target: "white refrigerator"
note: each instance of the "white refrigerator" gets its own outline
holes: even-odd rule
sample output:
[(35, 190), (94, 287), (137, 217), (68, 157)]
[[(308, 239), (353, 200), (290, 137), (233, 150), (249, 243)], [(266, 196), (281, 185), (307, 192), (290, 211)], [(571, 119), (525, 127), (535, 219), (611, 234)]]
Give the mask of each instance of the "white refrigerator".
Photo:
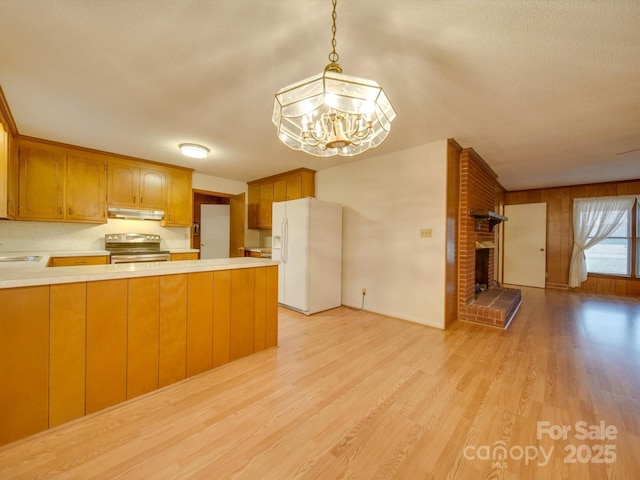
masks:
[(301, 199), (273, 203), (272, 212), (272, 259), (280, 261), (278, 275), (278, 300), (280, 304), (308, 315), (341, 306), (342, 244), (342, 205), (321, 201), (309, 197)]

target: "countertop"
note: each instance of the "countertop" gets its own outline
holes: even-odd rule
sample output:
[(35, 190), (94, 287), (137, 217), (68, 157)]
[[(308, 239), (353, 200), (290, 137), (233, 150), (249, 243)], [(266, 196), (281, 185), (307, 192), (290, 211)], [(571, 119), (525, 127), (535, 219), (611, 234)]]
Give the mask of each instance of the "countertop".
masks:
[[(280, 263), (271, 259), (246, 257), (162, 262), (76, 266), (60, 267), (47, 267), (48, 259), (53, 256), (108, 255), (108, 251), (56, 252), (1, 252), (0, 256), (12, 256), (35, 255), (41, 257), (39, 261), (29, 262), (0, 262), (0, 288), (8, 288), (114, 279), (221, 270), (270, 266)], [(181, 251), (189, 251), (189, 248)]]

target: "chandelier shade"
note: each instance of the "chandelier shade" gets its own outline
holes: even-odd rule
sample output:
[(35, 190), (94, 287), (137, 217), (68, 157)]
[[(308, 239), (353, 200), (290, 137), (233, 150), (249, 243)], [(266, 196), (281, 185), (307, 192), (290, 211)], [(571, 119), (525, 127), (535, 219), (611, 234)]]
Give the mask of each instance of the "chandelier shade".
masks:
[(279, 139), (290, 148), (321, 157), (337, 155), (352, 156), (361, 153), (382, 143), (390, 131), (391, 122), (395, 119), (396, 113), (380, 85), (374, 81), (342, 74), (342, 67), (337, 63), (338, 57), (335, 49), (336, 17), (336, 0), (333, 0), (333, 37), (332, 42), (333, 50), (329, 55), (330, 63), (325, 68), (324, 72), (305, 79), (281, 89), (276, 93), (272, 121), (276, 127)]
[[(322, 73), (283, 88), (275, 96), (273, 119), (279, 139), (292, 149), (301, 150), (316, 156), (330, 156), (334, 155), (351, 156), (377, 146), (386, 138), (396, 114), (392, 106), (380, 85), (374, 81), (346, 75), (335, 71), (327, 70)], [(332, 140), (336, 146), (332, 146)]]

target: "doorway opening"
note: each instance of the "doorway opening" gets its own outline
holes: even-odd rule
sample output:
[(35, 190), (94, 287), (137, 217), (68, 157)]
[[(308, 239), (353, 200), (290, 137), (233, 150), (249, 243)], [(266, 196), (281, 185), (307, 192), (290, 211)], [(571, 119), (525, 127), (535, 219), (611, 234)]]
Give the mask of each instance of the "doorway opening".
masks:
[(202, 246), (202, 218), (201, 209), (202, 205), (228, 205), (230, 213), (229, 238), (229, 257), (235, 257), (244, 256), (245, 203), (245, 192), (236, 195), (193, 189), (193, 223), (191, 231), (191, 248), (201, 250)]
[(202, 222), (201, 213), (201, 205), (230, 205), (230, 197), (220, 196), (212, 193), (208, 193), (194, 190), (193, 195), (193, 225), (191, 239), (191, 248), (197, 249), (201, 249), (201, 226)]

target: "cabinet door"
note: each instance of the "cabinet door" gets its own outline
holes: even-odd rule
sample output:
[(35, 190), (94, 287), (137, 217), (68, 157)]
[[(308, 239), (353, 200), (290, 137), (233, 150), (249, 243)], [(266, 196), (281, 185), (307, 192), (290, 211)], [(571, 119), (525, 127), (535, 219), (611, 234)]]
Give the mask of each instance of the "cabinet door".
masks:
[(246, 356), (254, 352), (255, 336), (255, 268), (231, 269), (231, 283), (230, 292), (231, 296), (230, 309), (230, 317), (232, 320), (230, 327), (230, 359), (233, 360)]
[(159, 387), (163, 387), (184, 379), (186, 375), (186, 346), (187, 324), (187, 274), (180, 274), (160, 276), (160, 312), (159, 335)]
[(230, 358), (229, 350), (231, 317), (230, 314), (230, 270), (224, 271), (215, 271), (213, 288), (214, 306), (213, 335), (213, 368), (229, 362)]
[(278, 337), (278, 307), (277, 298), (278, 294), (277, 290), (278, 286), (278, 266), (272, 266), (268, 267), (255, 269), (255, 336), (254, 340), (255, 352), (268, 348), (276, 346)]
[(266, 314), (267, 310), (266, 299), (267, 268), (255, 268), (255, 298), (254, 323), (255, 327), (254, 334), (254, 351), (257, 352), (266, 349)]
[(267, 271), (266, 286), (266, 295), (265, 342), (265, 347), (268, 348), (273, 347), (278, 345), (278, 266), (265, 267)]
[(188, 273), (187, 337), (187, 377), (212, 369), (213, 319), (213, 272)]
[(262, 184), (260, 186), (259, 222), (259, 228), (264, 229), (269, 229), (272, 225), (272, 219), (273, 187), (273, 181), (268, 183)]
[(109, 257), (105, 255), (100, 255), (96, 256), (83, 256), (61, 257), (51, 257), (49, 261), (49, 267), (75, 266), (88, 265), (101, 265), (109, 263)]
[(273, 182), (273, 201), (277, 202), (282, 201), (288, 200), (287, 195), (287, 179), (283, 178)]
[(134, 207), (138, 204), (139, 196), (138, 188), (139, 182), (139, 168), (131, 164), (113, 162), (109, 162), (108, 169), (108, 186), (107, 203), (111, 206)]
[(87, 282), (86, 384), (86, 413), (89, 414), (126, 400), (127, 348), (127, 279), (118, 279), (117, 280), (95, 281)]
[(72, 221), (94, 223), (106, 223), (106, 204), (105, 200), (106, 182), (105, 162), (97, 159), (90, 159), (68, 154), (67, 158), (66, 179), (66, 219)]
[(300, 198), (311, 197), (315, 197), (315, 172), (306, 170), (300, 171), (301, 182), (301, 191)]
[(50, 285), (50, 361), (49, 384), (50, 393), (49, 408), (49, 428), (85, 415), (85, 361), (86, 339), (86, 283)]
[(159, 276), (132, 278), (128, 280), (128, 313), (127, 336), (127, 398), (129, 399), (157, 389), (158, 385), (159, 320)]
[(260, 200), (260, 185), (253, 183), (248, 185), (248, 228), (253, 229), (259, 229)]
[(286, 176), (287, 194), (287, 200), (291, 200), (303, 198), (302, 189), (302, 173), (297, 173), (295, 174), (291, 174)]
[(171, 253), (170, 255), (170, 259), (171, 261), (192, 260), (197, 260), (198, 258), (198, 253), (185, 252), (183, 253)]
[(20, 150), (20, 158), (19, 175), (20, 183), (19, 218), (35, 220), (62, 220), (64, 216), (63, 208), (64, 202), (64, 178), (66, 155), (41, 148), (23, 147)]
[(168, 175), (167, 182), (167, 207), (163, 226), (191, 226), (192, 222), (193, 199), (192, 190), (192, 176), (191, 172), (172, 172)]
[(49, 286), (0, 289), (0, 360), (0, 445), (10, 442), (48, 428), (49, 299)]
[(165, 189), (166, 173), (159, 170), (141, 168), (139, 175), (139, 205), (141, 208), (152, 209), (165, 209)]

